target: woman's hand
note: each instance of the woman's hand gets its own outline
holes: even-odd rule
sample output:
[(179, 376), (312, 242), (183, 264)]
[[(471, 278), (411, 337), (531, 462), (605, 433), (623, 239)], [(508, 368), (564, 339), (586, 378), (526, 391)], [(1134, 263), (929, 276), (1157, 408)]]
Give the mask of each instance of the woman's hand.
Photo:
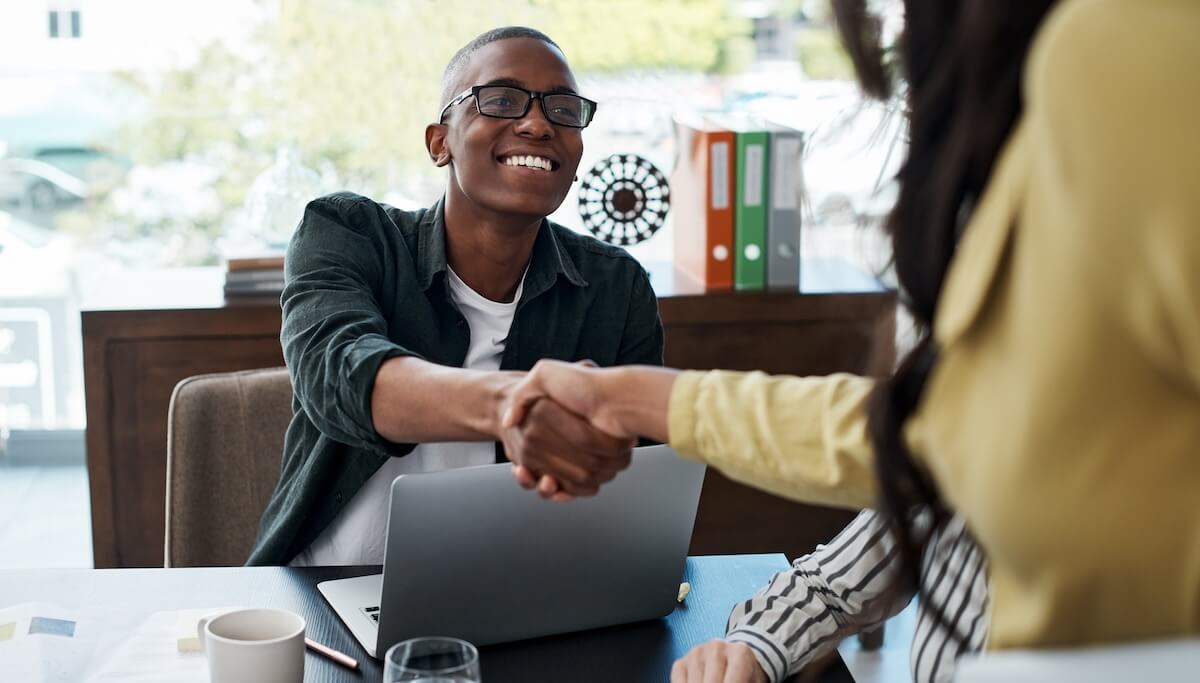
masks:
[(759, 664), (752, 651), (747, 645), (720, 640), (713, 640), (694, 648), (672, 666), (670, 683), (768, 683), (767, 675)]
[(636, 438), (637, 434), (627, 433), (616, 422), (608, 404), (610, 400), (605, 394), (603, 381), (615, 370), (598, 368), (590, 361), (575, 363), (541, 359), (510, 394), (509, 409), (503, 425), (509, 427), (521, 424), (532, 406), (541, 398), (548, 398), (566, 410), (586, 420), (598, 429), (617, 439), (627, 439)]

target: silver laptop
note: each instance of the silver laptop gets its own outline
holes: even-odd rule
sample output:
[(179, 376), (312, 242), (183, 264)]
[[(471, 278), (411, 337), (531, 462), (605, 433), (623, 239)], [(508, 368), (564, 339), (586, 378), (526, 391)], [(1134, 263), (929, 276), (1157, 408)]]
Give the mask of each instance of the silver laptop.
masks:
[(593, 497), (566, 504), (551, 503), (517, 486), (506, 463), (397, 477), (392, 486), (383, 574), (321, 582), (318, 589), (369, 654), (378, 658), (394, 643), (416, 636), (452, 636), (485, 645), (662, 617), (673, 611), (690, 541), (705, 470), (702, 465), (678, 457), (668, 446), (636, 448), (631, 466)]

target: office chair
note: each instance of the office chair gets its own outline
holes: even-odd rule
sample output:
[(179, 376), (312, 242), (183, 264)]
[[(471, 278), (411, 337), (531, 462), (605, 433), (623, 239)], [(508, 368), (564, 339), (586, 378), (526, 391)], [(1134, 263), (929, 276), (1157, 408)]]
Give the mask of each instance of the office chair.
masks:
[(286, 368), (275, 368), (194, 376), (181, 381), (174, 389), (169, 406), (167, 452), (165, 567), (240, 566), (246, 561), (256, 536), (260, 518), (279, 477), (284, 436), (291, 417), (292, 388)]

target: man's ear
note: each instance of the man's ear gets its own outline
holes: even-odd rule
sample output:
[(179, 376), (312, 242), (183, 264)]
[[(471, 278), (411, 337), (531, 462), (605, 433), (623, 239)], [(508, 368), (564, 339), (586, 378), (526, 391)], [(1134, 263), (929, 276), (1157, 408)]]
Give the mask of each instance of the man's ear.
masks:
[(447, 166), (451, 160), (449, 148), (446, 142), (446, 138), (447, 126), (440, 124), (430, 124), (426, 126), (425, 135), (425, 140), (427, 151), (431, 160), (439, 167)]

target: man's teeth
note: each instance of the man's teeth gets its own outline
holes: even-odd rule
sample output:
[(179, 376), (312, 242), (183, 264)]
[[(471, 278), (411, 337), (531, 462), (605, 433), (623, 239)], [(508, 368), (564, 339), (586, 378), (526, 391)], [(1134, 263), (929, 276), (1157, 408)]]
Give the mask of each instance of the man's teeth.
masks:
[(505, 159), (504, 163), (509, 166), (523, 166), (537, 168), (548, 171), (552, 170), (552, 164), (548, 159), (527, 155), (522, 156), (511, 156)]

